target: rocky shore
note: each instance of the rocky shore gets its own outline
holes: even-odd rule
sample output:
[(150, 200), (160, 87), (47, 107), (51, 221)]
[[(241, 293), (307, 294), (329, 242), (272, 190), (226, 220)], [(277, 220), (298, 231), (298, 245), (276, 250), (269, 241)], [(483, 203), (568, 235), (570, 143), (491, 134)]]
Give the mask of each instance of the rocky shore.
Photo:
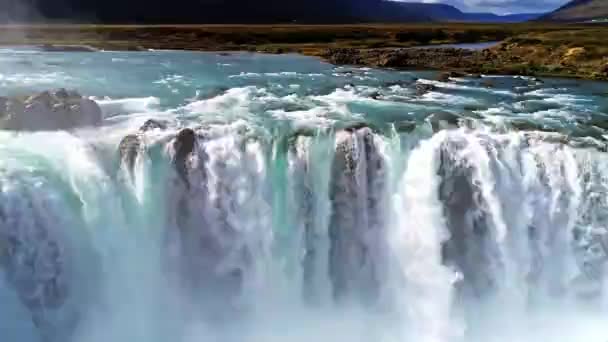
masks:
[[(546, 51), (541, 47), (527, 47), (507, 42), (497, 47), (483, 50), (473, 50), (454, 48), (413, 49), (409, 48), (387, 49), (371, 49), (331, 48), (324, 51), (320, 57), (333, 64), (342, 65), (356, 65), (386, 68), (407, 69), (425, 69), (461, 72), (472, 74), (503, 74), (514, 75), (574, 77), (599, 80), (608, 80), (608, 56), (603, 59), (589, 61), (580, 56), (573, 56), (578, 53), (586, 53), (584, 48), (560, 48)], [(542, 52), (546, 52), (546, 56), (541, 58)]]

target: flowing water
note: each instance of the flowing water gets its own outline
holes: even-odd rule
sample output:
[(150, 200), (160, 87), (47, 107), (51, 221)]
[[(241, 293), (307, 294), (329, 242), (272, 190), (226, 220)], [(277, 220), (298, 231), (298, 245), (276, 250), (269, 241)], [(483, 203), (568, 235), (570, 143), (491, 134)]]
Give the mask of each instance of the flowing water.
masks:
[(581, 81), (516, 77), (467, 77), (438, 82), (433, 72), (410, 72), (334, 66), (297, 55), (222, 54), (161, 51), (139, 52), (53, 53), (21, 48), (0, 50), (0, 96), (22, 96), (59, 87), (74, 89), (98, 101), (105, 117), (102, 127), (65, 132), (0, 133), (0, 333), (5, 340), (24, 342), (122, 342), (213, 341), (228, 342), (369, 341), (394, 342), (510, 341), (601, 342), (608, 341), (608, 123), (608, 84)]

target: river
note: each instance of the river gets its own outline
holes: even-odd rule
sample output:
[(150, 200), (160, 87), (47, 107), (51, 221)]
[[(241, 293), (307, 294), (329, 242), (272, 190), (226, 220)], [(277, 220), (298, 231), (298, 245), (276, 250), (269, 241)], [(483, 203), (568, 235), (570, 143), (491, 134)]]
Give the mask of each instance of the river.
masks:
[(18, 133), (0, 130), (0, 331), (12, 342), (192, 342), (196, 341), (245, 342), (354, 341), (408, 342), (497, 341), (605, 342), (608, 338), (608, 156), (606, 152), (608, 109), (608, 84), (599, 82), (486, 75), (454, 78), (440, 82), (435, 72), (412, 72), (329, 65), (313, 58), (296, 55), (225, 54), (166, 51), (134, 52), (45, 52), (35, 49), (0, 49), (0, 95), (18, 97), (61, 87), (77, 90), (100, 104), (104, 118), (102, 126), (68, 131)]

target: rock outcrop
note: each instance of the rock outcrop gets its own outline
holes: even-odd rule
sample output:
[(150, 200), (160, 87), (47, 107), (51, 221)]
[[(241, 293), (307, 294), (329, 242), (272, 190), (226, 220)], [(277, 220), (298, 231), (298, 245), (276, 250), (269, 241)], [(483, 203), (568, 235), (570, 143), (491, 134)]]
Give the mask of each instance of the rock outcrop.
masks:
[(54, 91), (47, 91), (29, 97), (24, 100), (16, 98), (0, 98), (0, 129), (23, 131), (43, 131), (66, 130), (90, 126), (98, 126), (102, 121), (103, 117), (101, 109), (95, 101), (84, 97), (74, 91), (61, 89)]
[(185, 128), (180, 131), (177, 135), (173, 143), (175, 153), (173, 162), (176, 170), (181, 178), (188, 188), (190, 187), (188, 176), (188, 171), (186, 163), (188, 155), (194, 151), (196, 144), (196, 134), (193, 130), (189, 128)]
[(415, 87), (417, 96), (421, 96), (429, 92), (434, 91), (438, 88), (432, 84), (422, 83), (417, 83)]
[(332, 175), (330, 183), (330, 198), (332, 209), (329, 231), (330, 246), (329, 255), (329, 275), (332, 285), (334, 298), (339, 301), (351, 298), (359, 298), (368, 303), (372, 303), (377, 300), (380, 287), (380, 281), (384, 263), (383, 254), (385, 247), (378, 237), (382, 235), (385, 225), (385, 207), (384, 197), (386, 189), (386, 162), (379, 148), (373, 131), (369, 127), (356, 126), (337, 133), (334, 159), (332, 165)]
[(149, 119), (142, 125), (136, 133), (130, 134), (124, 137), (119, 144), (118, 149), (120, 157), (121, 163), (126, 169), (131, 177), (133, 176), (133, 172), (138, 155), (144, 150), (145, 146), (142, 140), (142, 136), (145, 132), (156, 129), (160, 129), (163, 130), (167, 128), (168, 122), (151, 119)]

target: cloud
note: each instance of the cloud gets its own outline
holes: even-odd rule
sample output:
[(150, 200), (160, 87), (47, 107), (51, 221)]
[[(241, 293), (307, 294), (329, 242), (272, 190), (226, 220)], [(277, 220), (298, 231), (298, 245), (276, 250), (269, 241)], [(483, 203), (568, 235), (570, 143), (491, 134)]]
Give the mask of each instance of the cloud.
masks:
[(470, 12), (487, 11), (500, 14), (515, 13), (529, 13), (546, 12), (551, 11), (563, 5), (569, 1), (567, 0), (423, 0), (423, 2), (430, 3), (443, 3), (453, 5), (464, 11)]

